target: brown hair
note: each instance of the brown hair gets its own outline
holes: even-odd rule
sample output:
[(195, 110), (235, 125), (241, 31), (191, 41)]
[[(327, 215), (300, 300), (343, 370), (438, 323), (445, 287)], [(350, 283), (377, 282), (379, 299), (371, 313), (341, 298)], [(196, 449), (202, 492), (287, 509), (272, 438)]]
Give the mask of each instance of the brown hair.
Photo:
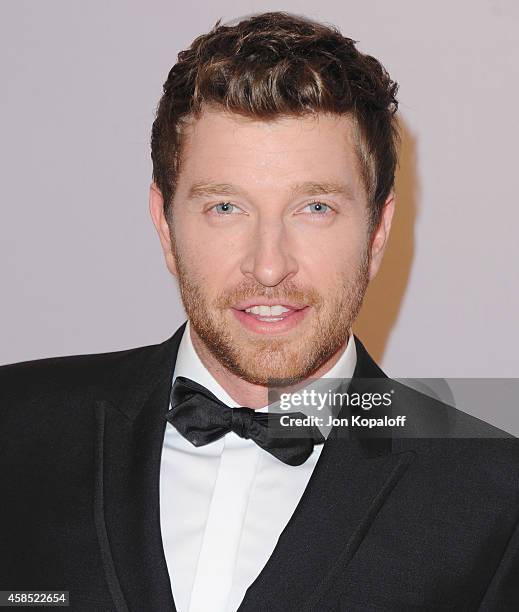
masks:
[(351, 115), (354, 124), (360, 169), (370, 204), (370, 225), (373, 230), (378, 224), (383, 205), (393, 186), (397, 160), (398, 130), (395, 114), (398, 104), (395, 97), (398, 87), (377, 59), (357, 51), (354, 40), (344, 37), (337, 28), (283, 12), (269, 12), (251, 16), (234, 25), (220, 25), (220, 19), (209, 33), (197, 37), (188, 49), (181, 51), (165, 82), (152, 130), (151, 153), (153, 164), (153, 179), (164, 197), (166, 217), (169, 213), (180, 170), (183, 128), (190, 119), (199, 117), (205, 105), (214, 106), (254, 119), (272, 120), (280, 116), (299, 116), (320, 112)]

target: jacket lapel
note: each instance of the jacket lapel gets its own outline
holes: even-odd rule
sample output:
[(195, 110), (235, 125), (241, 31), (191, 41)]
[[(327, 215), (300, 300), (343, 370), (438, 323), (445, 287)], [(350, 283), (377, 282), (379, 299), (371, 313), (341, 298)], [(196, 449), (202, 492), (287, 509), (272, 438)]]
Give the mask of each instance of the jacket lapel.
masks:
[[(247, 591), (239, 612), (266, 610), (270, 612), (295, 610), (299, 612), (321, 609), (319, 602), (339, 580), (352, 559), (381, 507), (414, 458), (413, 452), (392, 453), (392, 438), (347, 438), (334, 436), (332, 430), (298, 506), (282, 533), (272, 555), (260, 574)], [(351, 383), (362, 385), (361, 379), (387, 378), (372, 360), (359, 340), (356, 338), (357, 366)]]
[(184, 323), (170, 339), (158, 345), (123, 354), (124, 371), (114, 367), (115, 379), (106, 382), (103, 393), (95, 402), (96, 429), (95, 520), (107, 583), (118, 612), (130, 610), (160, 610), (166, 612), (175, 612), (175, 607), (160, 533), (159, 488), (160, 461), (166, 423), (164, 416), (168, 409), (171, 380), (180, 341), (185, 325)]

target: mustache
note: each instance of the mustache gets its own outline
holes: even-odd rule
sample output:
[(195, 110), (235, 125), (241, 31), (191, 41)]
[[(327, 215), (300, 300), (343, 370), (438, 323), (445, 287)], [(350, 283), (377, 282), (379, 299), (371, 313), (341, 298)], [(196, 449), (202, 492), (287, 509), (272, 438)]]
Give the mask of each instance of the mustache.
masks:
[(294, 302), (307, 304), (315, 307), (319, 307), (323, 304), (323, 299), (317, 290), (312, 287), (301, 287), (297, 285), (292, 281), (288, 281), (274, 287), (269, 287), (247, 281), (245, 281), (234, 287), (221, 293), (216, 299), (215, 303), (217, 307), (223, 309), (228, 308), (239, 302), (250, 299), (255, 298), (275, 299), (281, 302)]

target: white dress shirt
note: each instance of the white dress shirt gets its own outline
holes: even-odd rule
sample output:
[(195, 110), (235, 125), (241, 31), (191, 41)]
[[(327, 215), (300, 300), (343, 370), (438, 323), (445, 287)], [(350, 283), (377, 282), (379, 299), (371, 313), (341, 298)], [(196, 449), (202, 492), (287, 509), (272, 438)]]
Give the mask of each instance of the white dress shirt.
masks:
[[(300, 466), (286, 465), (261, 448), (252, 440), (241, 438), (232, 431), (214, 442), (201, 447), (194, 447), (167, 422), (160, 471), (160, 518), (163, 544), (177, 612), (233, 612), (237, 610), (248, 588), (259, 574), (271, 555), (281, 533), (291, 517), (305, 489), (323, 448), (322, 444), (316, 445), (310, 457)], [(231, 408), (238, 406), (203, 365), (192, 343), (188, 321), (180, 344), (172, 381), (178, 376), (187, 377), (203, 385)], [(322, 378), (351, 378), (356, 364), (355, 340), (350, 336), (346, 349), (336, 363)]]

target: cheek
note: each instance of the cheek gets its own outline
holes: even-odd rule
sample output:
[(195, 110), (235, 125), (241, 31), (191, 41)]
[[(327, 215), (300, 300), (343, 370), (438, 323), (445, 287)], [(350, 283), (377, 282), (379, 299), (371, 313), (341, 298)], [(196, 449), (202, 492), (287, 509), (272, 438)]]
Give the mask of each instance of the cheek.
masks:
[(236, 247), (227, 241), (223, 242), (213, 235), (205, 236), (195, 230), (183, 232), (177, 238), (177, 252), (187, 274), (199, 284), (204, 284), (207, 288), (212, 287), (217, 291), (225, 285), (233, 275), (237, 266), (236, 262), (239, 260)]
[(298, 250), (298, 258), (301, 264), (300, 268), (306, 270), (316, 282), (324, 282), (353, 275), (358, 268), (364, 257), (366, 246), (365, 238), (360, 232), (354, 233), (342, 232), (332, 236), (325, 236), (326, 239), (321, 240), (315, 237), (312, 242), (299, 245)]

